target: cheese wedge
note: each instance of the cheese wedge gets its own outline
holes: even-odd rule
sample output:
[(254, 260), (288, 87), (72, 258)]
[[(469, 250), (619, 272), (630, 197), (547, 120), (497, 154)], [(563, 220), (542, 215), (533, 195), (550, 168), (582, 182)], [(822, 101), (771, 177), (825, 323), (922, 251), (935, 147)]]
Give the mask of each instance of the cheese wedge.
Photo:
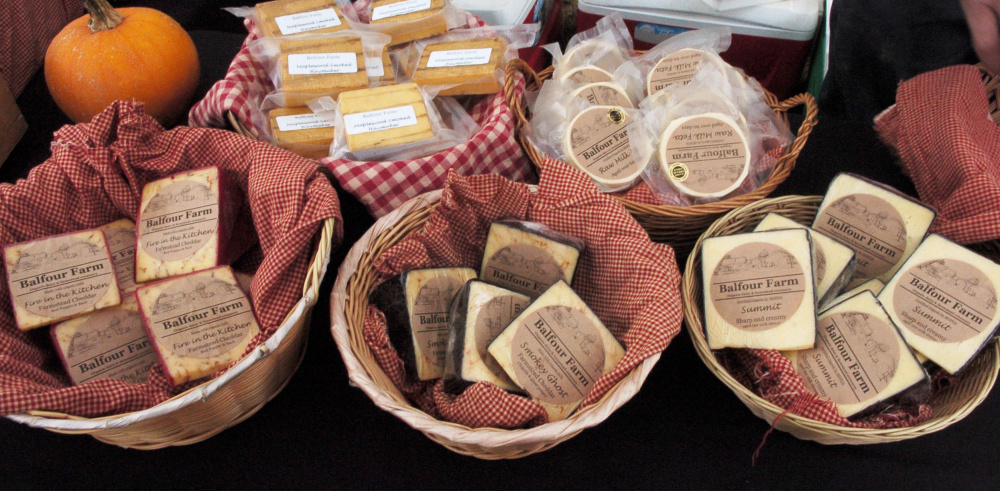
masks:
[(274, 108), (268, 114), (271, 132), (277, 146), (294, 152), (307, 158), (318, 159), (328, 156), (334, 136), (334, 123), (328, 119), (319, 116), (307, 107), (295, 107), (291, 108)]
[(417, 85), (409, 83), (347, 92), (342, 93), (339, 98), (340, 110), (343, 116), (346, 138), (350, 150), (354, 151), (410, 143), (428, 139), (434, 136), (423, 97)]
[(256, 4), (256, 13), (258, 26), (262, 31), (264, 36), (277, 37), (299, 34), (317, 34), (333, 32), (350, 28), (336, 4), (336, 0), (275, 0)]
[(1000, 324), (1000, 314), (997, 310), (997, 296), (1000, 289), (1000, 265), (937, 234), (929, 234), (879, 294), (879, 300), (900, 329), (906, 341), (910, 346), (953, 375), (959, 373), (991, 339)]
[(873, 278), (857, 286), (842, 293), (823, 306), (824, 309), (829, 308), (847, 299), (865, 291), (869, 291), (877, 297), (881, 291), (885, 286), (883, 282), (875, 278)]
[(816, 324), (816, 302), (813, 275), (813, 255), (811, 241), (807, 230), (790, 229), (707, 238), (702, 243), (702, 273), (706, 339), (711, 349), (731, 348), (747, 348), (792, 350), (812, 348), (815, 344)]
[(695, 198), (722, 198), (740, 187), (748, 176), (751, 160), (750, 147), (746, 136), (735, 121), (725, 114), (712, 112), (682, 117), (672, 121), (663, 132), (659, 141), (658, 150), (661, 172), (672, 186), (682, 193)]
[(136, 241), (135, 224), (129, 219), (121, 219), (99, 227), (104, 232), (112, 259), (120, 292), (123, 297), (138, 288), (135, 279), (135, 249)]
[(72, 317), (119, 304), (121, 299), (113, 263), (104, 234), (100, 229), (91, 229), (5, 246), (3, 251), (8, 283), (17, 327), (24, 331), (61, 321)]
[(171, 383), (175, 386), (211, 375), (228, 367), (240, 359), (254, 339), (261, 331), (248, 299), (228, 266), (224, 266), (176, 277), (142, 286), (135, 291), (146, 332), (156, 349), (161, 364)]
[(75, 385), (101, 379), (115, 379), (138, 384), (145, 382), (150, 368), (157, 363), (158, 358), (145, 331), (140, 313), (134, 296), (130, 295), (122, 299), (122, 304), (77, 317), (53, 326), (50, 333), (65, 370)]
[(831, 308), (820, 316), (817, 322), (817, 346), (813, 349), (784, 353), (792, 363), (807, 389), (836, 403), (839, 414), (846, 418), (878, 410), (899, 395), (916, 387), (929, 385), (929, 377), (915, 356), (907, 346), (898, 330), (871, 292), (865, 291)]
[(538, 295), (560, 280), (571, 283), (583, 246), (582, 242), (565, 235), (555, 232), (540, 224), (513, 220), (502, 220), (491, 223), (484, 250), (480, 278), (484, 281), (530, 296)]
[(616, 84), (608, 82), (598, 82), (585, 85), (574, 90), (571, 95), (582, 98), (591, 104), (595, 105), (634, 108), (633, 103), (621, 87)]
[(450, 41), (428, 44), (423, 50), (412, 78), (413, 83), (423, 86), (458, 85), (441, 91), (439, 95), (453, 96), (462, 95), (493, 94), (499, 92), (500, 87), (496, 72), (503, 69), (504, 57), (506, 45), (503, 39), (499, 37)]
[(280, 42), (281, 89), (284, 94), (285, 106), (304, 106), (306, 102), (322, 95), (334, 97), (341, 92), (366, 88), (369, 84), (361, 38), (353, 36), (284, 40)]
[(569, 285), (560, 279), (523, 310), (489, 346), (488, 351), (513, 381), (546, 410), (550, 422), (565, 419), (576, 410), (601, 376), (612, 370), (625, 354), (625, 349)]
[(378, 30), (392, 37), (390, 45), (398, 45), (412, 41), (426, 38), (445, 33), (448, 29), (447, 22), (443, 15), (438, 15), (444, 7), (444, 0), (374, 0), (370, 6), (370, 17), (372, 25), (391, 24)]
[(608, 190), (617, 190), (633, 184), (644, 169), (635, 159), (630, 145), (629, 128), (633, 121), (632, 116), (620, 107), (610, 106), (593, 106), (578, 112), (569, 123), (563, 137), (563, 148), (567, 161), (585, 173), (593, 180)]

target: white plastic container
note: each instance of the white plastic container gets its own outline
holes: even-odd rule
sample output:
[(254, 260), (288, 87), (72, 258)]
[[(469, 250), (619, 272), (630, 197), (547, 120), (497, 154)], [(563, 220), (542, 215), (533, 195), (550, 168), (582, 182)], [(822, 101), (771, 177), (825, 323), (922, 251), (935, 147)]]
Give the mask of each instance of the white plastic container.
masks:
[(724, 11), (748, 7), (778, 2), (782, 0), (701, 0), (714, 9), (720, 11)]
[(540, 4), (535, 0), (452, 0), (452, 4), (481, 18), (489, 25), (510, 25), (524, 23), (532, 23), (538, 21), (536, 17), (536, 6)]

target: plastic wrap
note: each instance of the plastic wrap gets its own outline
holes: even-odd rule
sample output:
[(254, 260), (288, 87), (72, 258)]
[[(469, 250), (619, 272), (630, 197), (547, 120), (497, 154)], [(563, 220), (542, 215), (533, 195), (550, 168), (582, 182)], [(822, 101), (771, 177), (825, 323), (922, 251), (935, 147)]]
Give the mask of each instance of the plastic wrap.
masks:
[(253, 7), (232, 7), (223, 9), (239, 17), (252, 19), (254, 28), (254, 32), (259, 37), (278, 37), (302, 34), (317, 34), (333, 32), (348, 29), (349, 25), (335, 0), (275, 0), (268, 2), (262, 2)]
[(498, 220), (491, 223), (484, 249), (480, 277), (485, 281), (530, 296), (536, 296), (561, 279), (571, 284), (581, 252), (586, 244), (580, 239), (556, 232), (540, 223), (517, 220)]
[[(728, 49), (731, 41), (731, 33), (728, 27), (695, 30), (682, 33), (667, 39), (640, 56), (631, 59), (619, 67), (617, 77), (627, 80), (641, 80), (641, 87), (627, 87), (628, 90), (641, 92), (647, 96), (654, 94), (670, 85), (680, 84), (684, 85), (691, 81), (698, 69), (707, 58), (701, 55), (708, 53), (716, 55)], [(708, 62), (722, 62), (721, 58), (716, 57), (707, 57)]]
[(348, 0), (336, 0), (339, 7), (345, 14), (347, 21), (353, 30), (377, 32), (390, 36), (391, 40), (389, 44), (393, 46), (442, 34), (450, 30), (466, 26), (468, 17), (465, 11), (453, 5), (447, 0), (374, 0), (361, 9)]
[(553, 80), (572, 80), (578, 83), (605, 82), (613, 81), (612, 74), (634, 54), (632, 37), (620, 14), (614, 13), (599, 20), (594, 27), (576, 34), (567, 42), (567, 49), (564, 54), (556, 43), (543, 47), (553, 55)]

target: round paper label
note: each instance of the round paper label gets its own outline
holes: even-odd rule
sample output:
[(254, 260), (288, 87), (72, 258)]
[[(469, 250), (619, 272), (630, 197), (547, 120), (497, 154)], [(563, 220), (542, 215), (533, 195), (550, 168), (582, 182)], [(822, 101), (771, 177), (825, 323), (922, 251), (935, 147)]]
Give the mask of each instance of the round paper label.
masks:
[(487, 261), (483, 271), (483, 279), (500, 286), (508, 287), (513, 290), (530, 294), (539, 294), (561, 279), (565, 280), (563, 271), (552, 255), (540, 248), (526, 244), (512, 244), (499, 250)]
[(939, 259), (921, 263), (902, 272), (893, 292), (893, 305), (896, 317), (902, 321), (901, 327), (910, 331), (923, 338), (936, 342), (956, 343), (972, 338), (993, 327), (996, 313), (997, 296), (992, 284), (982, 271), (967, 263), (952, 259)]
[(166, 186), (153, 196), (142, 211), (137, 228), (143, 250), (160, 261), (176, 261), (193, 255), (212, 239), (216, 235), (219, 223), (219, 211), (218, 196), (205, 183), (187, 180), (180, 180)]
[[(750, 160), (749, 148), (744, 135), (731, 119), (721, 114), (707, 114), (680, 118), (669, 125), (660, 140), (660, 160), (663, 173), (680, 191), (693, 196), (706, 197), (724, 196), (739, 187), (747, 177)], [(688, 172), (683, 174), (677, 173), (677, 164), (683, 164)]]
[(562, 75), (561, 80), (569, 80), (581, 84), (586, 84), (602, 82), (614, 82), (613, 76), (603, 69), (593, 66), (581, 66), (573, 69)]
[(76, 234), (69, 234), (37, 242), (26, 247), (8, 266), (10, 286), (15, 303), (21, 304), (31, 313), (52, 318), (69, 316), (90, 310), (108, 292), (115, 280), (115, 274), (107, 250)]
[(634, 120), (623, 110), (616, 107), (591, 107), (581, 112), (570, 124), (567, 134), (568, 153), (579, 168), (596, 180), (611, 184), (626, 183), (632, 180), (642, 170), (633, 156), (629, 141), (628, 127)]
[(631, 101), (625, 93), (619, 88), (611, 83), (601, 82), (600, 83), (590, 84), (575, 90), (572, 95), (583, 98), (593, 105), (626, 107), (631, 108), (634, 107)]
[(852, 194), (839, 199), (823, 209), (815, 221), (815, 229), (843, 242), (856, 251), (857, 257), (857, 275), (862, 278), (878, 277), (893, 268), (902, 257), (906, 246), (907, 232), (904, 220), (898, 211), (886, 201), (873, 195), (865, 194)]
[(656, 93), (669, 85), (680, 83), (686, 85), (692, 80), (701, 61), (703, 52), (695, 49), (686, 48), (663, 57), (648, 74), (647, 81), (647, 95)]
[(238, 286), (207, 275), (196, 275), (171, 281), (165, 285), (149, 310), (150, 326), (160, 345), (182, 357), (203, 358), (212, 358), (230, 351), (256, 333), (256, 324), (250, 304)]
[(420, 289), (410, 311), (410, 321), (418, 355), (422, 353), (428, 363), (433, 366), (443, 368), (446, 356), (448, 335), (450, 328), (449, 315), (451, 302), (463, 284), (459, 279), (448, 276), (430, 278)]
[(517, 297), (510, 295), (500, 295), (489, 300), (479, 311), (475, 321), (475, 338), (476, 348), (480, 358), (493, 374), (504, 374), (504, 370), (488, 352), (488, 346), (506, 328), (510, 321), (517, 317), (529, 302), (522, 297)]
[(774, 328), (786, 322), (799, 308), (805, 298), (805, 285), (807, 280), (802, 266), (785, 248), (760, 241), (739, 246), (726, 254), (716, 267), (711, 278), (711, 300), (715, 309), (723, 319), (737, 328), (749, 331), (762, 331)]
[(65, 359), (71, 376), (76, 384), (98, 379), (117, 379), (132, 383), (141, 383), (145, 381), (150, 367), (156, 362), (157, 358), (149, 340), (146, 336), (141, 317), (138, 311), (113, 307), (97, 311), (77, 327), (65, 352)]
[(604, 373), (604, 347), (598, 329), (583, 312), (564, 306), (546, 306), (534, 311), (521, 322), (512, 340), (511, 356), (517, 383), (533, 397), (543, 402), (558, 405), (565, 405), (580, 401), (588, 394), (596, 380)]

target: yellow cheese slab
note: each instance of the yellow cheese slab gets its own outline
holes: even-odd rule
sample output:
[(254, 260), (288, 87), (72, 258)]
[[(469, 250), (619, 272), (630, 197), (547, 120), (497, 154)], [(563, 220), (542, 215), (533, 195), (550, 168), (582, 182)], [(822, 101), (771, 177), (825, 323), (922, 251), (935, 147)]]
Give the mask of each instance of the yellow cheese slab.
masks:
[[(276, 37), (299, 34), (317, 34), (333, 32), (350, 28), (345, 19), (337, 6), (335, 0), (275, 0), (257, 4), (256, 13), (260, 28), (265, 36)], [(333, 9), (333, 15), (327, 9)], [(332, 19), (335, 14), (336, 20)]]
[[(399, 85), (392, 85), (341, 93), (338, 100), (341, 112), (344, 117), (346, 139), (350, 150), (354, 151), (410, 143), (431, 138), (433, 134), (425, 103), (417, 85), (410, 83)], [(352, 119), (360, 119), (385, 120), (381, 115), (388, 111), (408, 112), (412, 110), (413, 118), (395, 127), (352, 133)]]
[[(390, 45), (398, 45), (412, 41), (426, 38), (445, 33), (448, 29), (447, 22), (443, 15), (438, 15), (444, 7), (444, 0), (377, 0), (371, 3), (371, 25), (397, 24), (378, 30), (392, 37)], [(422, 22), (414, 22), (422, 19)]]
[(134, 291), (138, 287), (135, 278), (135, 223), (128, 219), (121, 219), (99, 227), (104, 232), (112, 258), (120, 291), (123, 296)]
[[(343, 91), (365, 88), (369, 86), (361, 37), (345, 36), (310, 39), (285, 40), (280, 43), (281, 73), (281, 82), (286, 106), (303, 106), (308, 101), (320, 95), (329, 95), (333, 97)], [(352, 54), (356, 63), (355, 71), (348, 73), (317, 73), (295, 73), (296, 56), (327, 54)]]
[[(307, 107), (292, 107), (290, 108), (276, 108), (271, 110), (268, 115), (271, 132), (277, 146), (297, 153), (305, 157), (317, 159), (329, 155), (329, 148), (334, 137), (334, 129), (333, 124), (315, 115), (312, 110)], [(286, 130), (281, 129), (284, 124)]]
[[(419, 85), (459, 85), (443, 90), (438, 94), (451, 96), (460, 95), (492, 94), (499, 92), (500, 86), (494, 72), (502, 67), (506, 45), (501, 37), (451, 41), (429, 44), (424, 49), (412, 78), (413, 82)], [(436, 66), (432, 57), (443, 56), (448, 53), (433, 55), (438, 52), (457, 52), (461, 50), (485, 50), (490, 49), (488, 62), (456, 66)]]

